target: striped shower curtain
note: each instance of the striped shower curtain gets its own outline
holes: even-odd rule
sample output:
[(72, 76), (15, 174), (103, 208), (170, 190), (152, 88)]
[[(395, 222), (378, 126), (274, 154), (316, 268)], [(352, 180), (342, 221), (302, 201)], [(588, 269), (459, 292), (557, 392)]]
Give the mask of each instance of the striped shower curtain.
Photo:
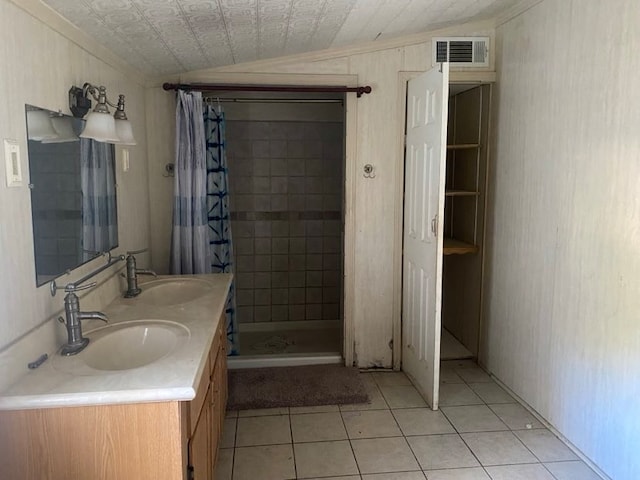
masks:
[[(207, 170), (206, 179), (208, 225), (209, 229), (209, 245), (212, 273), (233, 273), (233, 249), (230, 219), (227, 161), (225, 151), (225, 120), (222, 108), (205, 105), (204, 110), (204, 124), (206, 143), (206, 166)], [(232, 355), (238, 354), (238, 332), (236, 316), (235, 295), (234, 283), (232, 283), (226, 305), (228, 353)]]
[(115, 167), (114, 150), (112, 145), (85, 138), (80, 138), (80, 160), (82, 203), (82, 260), (87, 261), (100, 253), (109, 251), (118, 245), (118, 233), (115, 183)]
[(207, 215), (207, 188), (206, 143), (204, 131), (202, 96), (201, 92), (190, 92), (178, 91), (176, 112), (176, 144), (172, 240), (170, 260), (170, 270), (172, 274), (202, 274), (211, 272), (211, 264), (209, 244), (209, 231)]

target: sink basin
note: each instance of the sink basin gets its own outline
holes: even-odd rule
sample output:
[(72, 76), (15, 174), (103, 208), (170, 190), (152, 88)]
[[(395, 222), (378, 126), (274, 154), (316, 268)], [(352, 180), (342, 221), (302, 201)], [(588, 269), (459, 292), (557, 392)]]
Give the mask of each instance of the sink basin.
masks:
[(164, 279), (147, 282), (139, 286), (142, 290), (137, 299), (138, 302), (162, 306), (174, 305), (187, 303), (197, 299), (211, 291), (211, 285), (204, 280), (198, 279), (180, 278), (182, 279)]
[(95, 370), (112, 371), (128, 370), (148, 365), (168, 355), (189, 338), (190, 334), (189, 329), (179, 323), (159, 320), (139, 320), (110, 325), (94, 330), (85, 335), (91, 340), (87, 348), (77, 356), (85, 364)]

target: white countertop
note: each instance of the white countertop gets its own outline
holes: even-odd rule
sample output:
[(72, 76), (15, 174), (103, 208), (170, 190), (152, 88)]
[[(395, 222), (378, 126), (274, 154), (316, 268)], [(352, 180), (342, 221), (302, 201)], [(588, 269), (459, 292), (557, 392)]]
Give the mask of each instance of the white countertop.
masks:
[[(168, 306), (157, 306), (144, 304), (137, 298), (129, 299), (117, 298), (103, 310), (111, 324), (141, 319), (165, 320), (179, 323), (189, 329), (190, 337), (168, 355), (148, 365), (130, 370), (110, 371), (95, 370), (85, 367), (81, 369), (76, 368), (82, 361), (82, 352), (76, 356), (63, 357), (56, 353), (38, 368), (27, 372), (21, 379), (5, 391), (0, 393), (0, 410), (28, 409), (108, 404), (141, 403), (164, 401), (187, 401), (193, 399), (207, 359), (207, 355), (224, 308), (232, 274), (210, 274), (212, 275), (160, 276), (159, 280), (167, 279), (194, 278), (206, 281), (211, 287), (211, 291), (187, 303)], [(85, 327), (85, 336), (91, 339), (91, 329), (101, 325)]]

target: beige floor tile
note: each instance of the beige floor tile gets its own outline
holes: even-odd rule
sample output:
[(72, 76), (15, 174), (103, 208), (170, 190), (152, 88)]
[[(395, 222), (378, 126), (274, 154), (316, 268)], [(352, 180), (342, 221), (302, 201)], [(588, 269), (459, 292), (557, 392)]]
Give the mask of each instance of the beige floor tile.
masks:
[(477, 383), (494, 382), (491, 378), (484, 370), (477, 366), (473, 367), (462, 368), (456, 369), (456, 373), (467, 383)]
[(512, 432), (484, 432), (482, 433), (466, 433), (461, 436), (483, 466), (502, 465), (524, 463), (536, 463), (537, 459), (522, 443)]
[(425, 480), (425, 476), (423, 472), (419, 471), (414, 472), (388, 473), (373, 474), (363, 475), (362, 478), (364, 480)]
[(426, 471), (427, 480), (490, 480), (490, 478), (482, 467), (474, 467), (476, 468), (453, 469)]
[(446, 406), (479, 405), (484, 403), (473, 391), (470, 387), (465, 384), (441, 384), (439, 394), (439, 406)]
[(546, 468), (550, 471), (557, 480), (601, 480), (601, 477), (596, 474), (591, 468), (581, 461), (569, 461), (567, 462), (561, 462), (545, 463)]
[(490, 404), (489, 407), (511, 430), (518, 430), (532, 428), (544, 428), (543, 424), (538, 421), (535, 417), (519, 404)]
[(401, 409), (393, 410), (392, 412), (402, 431), (405, 436), (426, 435), (439, 434), (456, 433), (453, 427), (441, 411), (434, 411), (428, 408), (417, 408), (415, 409)]
[(305, 442), (313, 442), (348, 439), (340, 412), (329, 412), (327, 413), (316, 413), (292, 415), (290, 419), (294, 443)]
[(550, 431), (545, 429), (538, 429), (536, 430), (523, 430), (514, 432), (526, 446), (542, 462), (552, 462), (578, 460), (578, 458), (571, 450)]
[(507, 393), (507, 392), (494, 382), (488, 382), (484, 383), (468, 383), (469, 387), (487, 404), (510, 404), (516, 403), (516, 400)]
[(339, 412), (339, 405), (322, 405), (320, 406), (296, 407), (289, 407), (290, 414), (294, 415), (299, 414), (316, 413)]
[(358, 470), (349, 441), (335, 441), (333, 442), (303, 443), (294, 445), (296, 467), (298, 478), (308, 478), (332, 476), (342, 476), (358, 474)]
[(340, 411), (374, 410), (387, 409), (389, 408), (379, 388), (375, 383), (371, 374), (363, 375), (363, 377), (370, 380), (364, 381), (369, 399), (368, 403), (353, 404), (345, 405), (340, 405)]
[(287, 480), (296, 478), (292, 445), (275, 445), (251, 447), (236, 448), (233, 471), (233, 480)]
[(427, 404), (418, 392), (413, 386), (382, 386), (380, 389), (386, 401), (390, 408), (405, 408), (426, 407)]
[(237, 415), (240, 417), (270, 416), (268, 415), (285, 415), (289, 414), (289, 407), (283, 408), (276, 408), (258, 409), (240, 410)]
[(474, 360), (470, 359), (465, 359), (461, 360), (445, 360), (441, 361), (441, 369), (449, 369), (470, 368), (478, 368), (477, 364)]
[(311, 479), (306, 479), (309, 480), (361, 480), (361, 477), (358, 475), (351, 475), (353, 476), (348, 476), (328, 477), (319, 477)]
[(215, 471), (214, 480), (232, 480), (233, 459), (234, 451), (232, 448), (222, 448), (219, 449), (215, 466)]
[(225, 418), (223, 425), (222, 438), (221, 436), (220, 448), (233, 448), (235, 445), (235, 441), (237, 418)]
[(372, 374), (374, 379), (379, 386), (410, 386), (413, 384), (411, 382), (403, 372), (374, 372)]
[(241, 447), (246, 446), (269, 445), (291, 443), (291, 435), (289, 419), (289, 415), (280, 415), (276, 416), (267, 416), (257, 417), (239, 418), (238, 423), (236, 437), (236, 446)]
[(478, 462), (458, 434), (449, 434), (447, 435), (434, 435), (411, 437), (407, 438), (411, 448), (419, 462), (422, 470), (431, 470), (455, 468), (474, 467), (479, 466)]
[(554, 480), (553, 476), (547, 471), (543, 465), (539, 464), (535, 464), (531, 465), (510, 465), (487, 467), (486, 469), (492, 480)]
[(452, 369), (444, 369), (440, 371), (440, 384), (461, 384), (465, 383), (459, 375)]
[(401, 436), (402, 434), (390, 410), (373, 410), (371, 411), (365, 411), (343, 412), (342, 415), (347, 431), (349, 438), (353, 439), (362, 438), (375, 438)]
[(442, 407), (442, 411), (458, 432), (462, 433), (473, 432), (483, 432), (508, 430), (508, 427), (485, 405), (473, 405), (471, 406), (460, 406)]
[(420, 469), (407, 442), (403, 437), (398, 437), (394, 438), (370, 439), (352, 440), (351, 442), (361, 474), (370, 473), (380, 473), (393, 472), (414, 471)]

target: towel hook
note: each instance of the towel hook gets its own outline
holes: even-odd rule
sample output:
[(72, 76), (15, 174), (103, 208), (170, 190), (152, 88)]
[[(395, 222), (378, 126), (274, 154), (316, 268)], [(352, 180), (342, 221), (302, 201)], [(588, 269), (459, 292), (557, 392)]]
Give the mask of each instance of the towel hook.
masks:
[(370, 164), (366, 164), (364, 167), (364, 172), (363, 176), (366, 178), (370, 178), (371, 179), (376, 177), (375, 171), (374, 170), (374, 166)]

